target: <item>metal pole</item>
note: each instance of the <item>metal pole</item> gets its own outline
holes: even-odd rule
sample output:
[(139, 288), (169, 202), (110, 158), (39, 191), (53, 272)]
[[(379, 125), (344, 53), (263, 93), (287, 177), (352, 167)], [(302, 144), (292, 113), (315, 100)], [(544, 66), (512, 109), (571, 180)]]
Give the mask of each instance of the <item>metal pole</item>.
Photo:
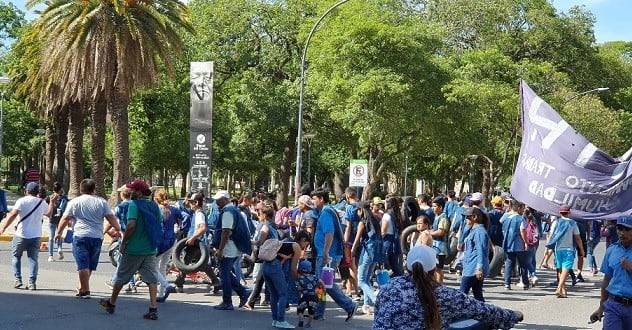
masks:
[(299, 106), (297, 136), (296, 164), (295, 187), (295, 205), (300, 197), (301, 185), (302, 151), (303, 127), (303, 105), (304, 101), (305, 73), (307, 65), (306, 59), (308, 47), (312, 37), (322, 20), (332, 11), (337, 7), (350, 0), (341, 0), (332, 6), (319, 18), (310, 31), (306, 41), (301, 59), (300, 93), (299, 94)]
[(406, 155), (405, 158), (405, 170), (404, 187), (403, 196), (407, 196), (407, 189), (408, 171), (408, 155)]

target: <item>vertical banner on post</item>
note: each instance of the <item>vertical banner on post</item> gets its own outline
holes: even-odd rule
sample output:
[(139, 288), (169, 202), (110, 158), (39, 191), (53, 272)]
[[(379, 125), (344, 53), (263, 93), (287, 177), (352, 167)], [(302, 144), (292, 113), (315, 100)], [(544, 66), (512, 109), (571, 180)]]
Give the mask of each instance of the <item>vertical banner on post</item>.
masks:
[(350, 162), (349, 187), (366, 187), (368, 184), (368, 160), (364, 159), (352, 159)]
[(213, 62), (190, 62), (190, 100), (191, 104), (190, 113), (190, 169), (189, 173), (190, 179), (190, 190), (203, 190), (206, 195), (210, 195), (210, 186), (212, 170), (211, 159), (212, 161), (212, 122), (213, 78), (214, 74), (213, 67)]

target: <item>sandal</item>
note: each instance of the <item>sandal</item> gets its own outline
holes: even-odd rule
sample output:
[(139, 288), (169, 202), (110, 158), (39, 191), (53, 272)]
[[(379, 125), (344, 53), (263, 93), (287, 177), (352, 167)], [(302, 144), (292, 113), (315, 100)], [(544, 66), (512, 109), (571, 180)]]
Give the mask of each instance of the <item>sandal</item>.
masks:
[(157, 320), (158, 318), (157, 314), (157, 310), (155, 309), (152, 310), (151, 307), (150, 309), (147, 313), (143, 314), (143, 318), (146, 319), (153, 320)]

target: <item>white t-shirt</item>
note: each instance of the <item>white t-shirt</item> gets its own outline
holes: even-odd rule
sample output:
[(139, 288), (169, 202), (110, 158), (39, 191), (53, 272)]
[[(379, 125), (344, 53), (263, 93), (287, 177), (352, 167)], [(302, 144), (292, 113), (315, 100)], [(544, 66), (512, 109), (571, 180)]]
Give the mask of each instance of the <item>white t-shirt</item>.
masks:
[(64, 216), (69, 216), (73, 218), (73, 222), (74, 236), (80, 237), (103, 238), (103, 228), (104, 218), (109, 215), (114, 215), (106, 200), (94, 195), (84, 194), (70, 200), (64, 213)]
[[(48, 204), (40, 198), (30, 195), (26, 195), (15, 202), (14, 209), (19, 210), (19, 216), (13, 221), (19, 221), (14, 235), (25, 239), (38, 238), (42, 236), (42, 220), (48, 209)], [(34, 208), (35, 210), (24, 221), (20, 221), (23, 217), (29, 214)], [(40, 205), (35, 209), (40, 200), (41, 201)]]
[[(224, 248), (224, 256), (230, 258), (240, 257), (241, 253), (237, 248), (233, 241), (230, 237)], [(222, 223), (222, 229), (228, 229), (233, 230), (233, 224), (234, 218), (230, 212), (224, 212), (221, 219)], [(241, 220), (240, 218), (236, 220)]]
[(383, 215), (382, 220), (382, 224), (385, 223), (387, 223), (387, 229), (386, 234), (394, 234), (394, 228), (392, 219), (390, 214), (385, 212)]

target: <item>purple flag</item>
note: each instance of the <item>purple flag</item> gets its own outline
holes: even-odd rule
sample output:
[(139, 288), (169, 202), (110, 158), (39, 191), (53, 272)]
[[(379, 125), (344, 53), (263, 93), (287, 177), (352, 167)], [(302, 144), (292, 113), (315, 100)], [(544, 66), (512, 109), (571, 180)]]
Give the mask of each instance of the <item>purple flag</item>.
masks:
[(629, 164), (632, 148), (621, 157), (615, 159), (591, 143), (566, 122), (552, 107), (541, 99), (525, 82), (521, 80), (522, 138), (520, 153), (513, 176), (510, 192), (514, 198), (540, 211), (557, 215), (561, 205), (571, 205), (571, 217), (575, 219), (589, 220), (600, 219), (613, 219), (621, 215), (631, 215), (632, 208), (631, 170)]

